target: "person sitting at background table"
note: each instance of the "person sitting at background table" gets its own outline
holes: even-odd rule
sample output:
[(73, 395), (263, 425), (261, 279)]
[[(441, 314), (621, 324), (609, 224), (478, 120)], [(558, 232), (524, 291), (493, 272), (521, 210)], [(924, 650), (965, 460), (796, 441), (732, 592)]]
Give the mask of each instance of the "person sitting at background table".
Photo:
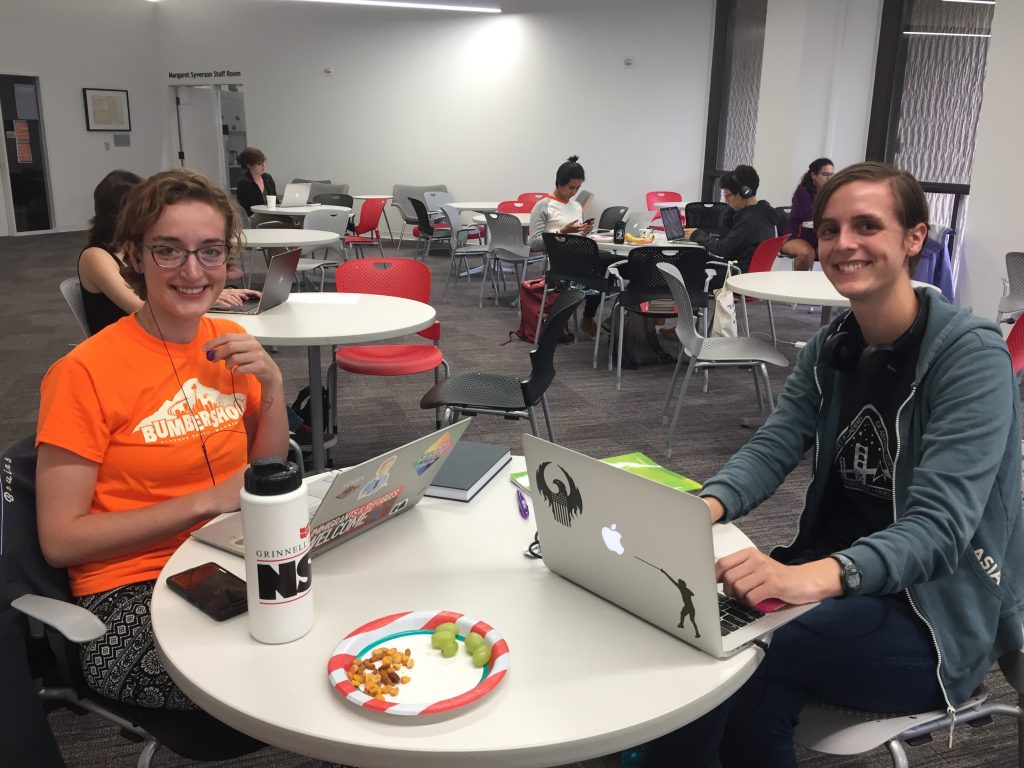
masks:
[(823, 272), (852, 308), (817, 333), (802, 350), (776, 408), (752, 439), (701, 490), (713, 522), (737, 520), (766, 500), (814, 446), (812, 476), (795, 540), (767, 555), (752, 547), (718, 559), (715, 571), (727, 594), (753, 605), (773, 597), (790, 604), (821, 603), (774, 633), (761, 664), (740, 690), (710, 714), (645, 747), (644, 764), (654, 766), (705, 766), (718, 750), (722, 766), (797, 766), (793, 737), (805, 700), (816, 699), (847, 708), (884, 713), (954, 710), (978, 687), (995, 659), (1023, 646), (1024, 564), (1018, 554), (1024, 544), (1021, 503), (1021, 452), (1019, 396), (1007, 348), (995, 324), (949, 304), (937, 290), (913, 287), (910, 275), (927, 236), (928, 205), (919, 183), (909, 174), (882, 163), (864, 162), (839, 171), (818, 193), (813, 214)]
[(108, 634), (81, 647), (82, 672), (88, 685), (102, 695), (149, 708), (188, 709), (194, 706), (164, 671), (155, 649), (149, 610), (154, 583), (165, 563), (190, 532), (212, 517), (238, 508), (244, 469), (256, 457), (287, 455), (288, 437), (281, 371), (260, 344), (231, 320), (204, 316), (223, 289), (227, 268), (241, 250), (239, 213), (222, 189), (205, 176), (182, 168), (155, 174), (129, 192), (113, 241), (115, 250), (126, 254), (125, 281), (144, 300), (141, 307), (78, 345), (51, 367), (42, 380), (37, 436), (37, 517), (41, 551), (52, 566), (67, 569), (72, 596), (107, 624)]
[[(726, 231), (721, 236), (699, 229), (689, 228), (685, 230), (688, 238), (704, 246), (715, 259), (726, 262), (735, 261), (742, 272), (747, 272), (755, 249), (762, 241), (774, 237), (781, 223), (777, 211), (766, 201), (758, 199), (759, 175), (753, 167), (748, 165), (740, 165), (720, 180), (722, 193), (731, 210), (726, 220)], [(711, 288), (719, 287), (724, 281), (724, 272), (712, 281)]]
[(815, 197), (818, 189), (824, 185), (835, 173), (834, 163), (828, 158), (821, 157), (813, 161), (801, 179), (792, 197), (792, 205), (787, 225), (784, 231), (793, 235), (782, 248), (782, 253), (794, 257), (794, 270), (805, 271), (810, 270), (816, 257), (817, 239), (814, 229), (806, 226), (804, 222), (810, 222)]
[[(118, 216), (128, 195), (143, 179), (127, 170), (114, 170), (107, 174), (94, 190), (94, 216), (90, 223), (88, 244), (79, 256), (77, 269), (89, 333), (94, 334), (123, 317), (139, 310), (144, 302), (129, 286), (122, 275), (123, 264), (112, 245)], [(249, 297), (261, 295), (257, 290), (226, 288), (221, 291), (217, 301), (220, 305), (239, 306)]]
[[(544, 251), (543, 233), (548, 232), (583, 235), (589, 234), (593, 227), (593, 219), (585, 221), (582, 207), (574, 198), (585, 180), (585, 171), (578, 161), (578, 156), (572, 155), (556, 169), (554, 192), (537, 202), (531, 212), (529, 245), (532, 250)], [(586, 297), (581, 328), (592, 337), (597, 333), (596, 313), (600, 302), (600, 294), (596, 292)]]
[(265, 172), (267, 157), (262, 151), (254, 147), (247, 147), (238, 154), (238, 162), (244, 169), (238, 181), (236, 189), (236, 196), (240, 206), (248, 217), (252, 215), (251, 209), (253, 205), (266, 205), (268, 195), (277, 196), (276, 186), (273, 178), (270, 174)]

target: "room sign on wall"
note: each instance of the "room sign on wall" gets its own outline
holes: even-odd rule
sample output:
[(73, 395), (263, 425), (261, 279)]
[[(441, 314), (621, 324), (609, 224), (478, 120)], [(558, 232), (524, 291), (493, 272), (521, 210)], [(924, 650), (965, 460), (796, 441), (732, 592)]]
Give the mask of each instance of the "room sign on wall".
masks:
[(168, 75), (170, 80), (193, 80), (198, 82), (213, 80), (233, 79), (242, 77), (241, 71), (228, 69), (220, 70), (196, 71), (191, 70), (185, 71), (169, 71)]

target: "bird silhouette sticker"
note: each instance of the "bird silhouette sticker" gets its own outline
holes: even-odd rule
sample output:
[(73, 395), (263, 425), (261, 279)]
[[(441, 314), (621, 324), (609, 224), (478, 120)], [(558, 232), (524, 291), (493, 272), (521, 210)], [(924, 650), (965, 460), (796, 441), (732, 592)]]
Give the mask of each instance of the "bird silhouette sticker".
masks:
[(561, 479), (553, 478), (550, 487), (545, 478), (545, 473), (551, 462), (543, 462), (538, 467), (535, 480), (536, 486), (551, 509), (555, 520), (566, 527), (571, 527), (574, 518), (583, 514), (583, 501), (579, 490), (571, 476), (561, 466), (556, 465), (568, 483), (563, 483)]

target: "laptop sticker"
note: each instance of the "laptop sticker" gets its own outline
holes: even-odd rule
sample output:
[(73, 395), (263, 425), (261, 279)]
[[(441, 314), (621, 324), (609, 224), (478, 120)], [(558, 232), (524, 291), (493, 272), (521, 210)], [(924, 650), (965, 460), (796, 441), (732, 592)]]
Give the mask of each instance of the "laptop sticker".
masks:
[(414, 464), (415, 471), (420, 475), (427, 471), (434, 463), (448, 454), (453, 446), (453, 441), (449, 433), (446, 432), (437, 439)]
[(560, 465), (556, 465), (568, 483), (568, 487), (559, 478), (552, 479), (551, 484), (555, 489), (553, 491), (546, 481), (545, 472), (551, 462), (543, 462), (538, 467), (535, 482), (536, 486), (551, 509), (556, 521), (567, 527), (571, 527), (574, 518), (583, 514), (583, 501), (579, 490), (574, 480)]
[(341, 490), (336, 496), (337, 499), (345, 499), (360, 487), (360, 484), (363, 482), (364, 476), (360, 476), (359, 478), (354, 479)]
[(700, 633), (695, 621), (696, 612), (693, 603), (694, 592), (687, 587), (686, 582), (680, 578), (675, 578), (662, 568), (644, 559), (634, 555), (634, 558), (661, 572), (680, 592), (682, 603), (678, 628), (685, 628), (686, 617), (689, 617), (690, 622), (694, 629), (696, 638), (700, 638)]
[(374, 476), (361, 490), (358, 497), (360, 499), (367, 497), (386, 487), (389, 480), (390, 471), (397, 459), (397, 455), (392, 455), (383, 461), (378, 467)]
[(350, 534), (375, 521), (379, 518), (388, 516), (391, 512), (403, 490), (403, 485), (351, 510), (345, 514), (313, 528), (311, 547), (317, 548), (336, 538)]

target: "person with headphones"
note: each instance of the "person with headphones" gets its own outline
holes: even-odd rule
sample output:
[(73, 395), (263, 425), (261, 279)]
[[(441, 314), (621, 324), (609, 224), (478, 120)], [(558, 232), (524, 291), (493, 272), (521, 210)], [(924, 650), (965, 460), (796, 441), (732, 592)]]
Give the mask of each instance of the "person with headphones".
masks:
[(88, 685), (102, 695), (150, 708), (189, 709), (195, 706), (170, 679), (156, 654), (149, 611), (154, 582), (166, 562), (191, 531), (220, 513), (237, 509), (246, 465), (257, 457), (287, 455), (288, 433), (281, 371), (260, 344), (232, 320), (207, 317), (241, 248), (240, 214), (220, 186), (197, 172), (177, 168), (156, 174), (130, 191), (112, 242), (117, 252), (125, 253), (124, 279), (143, 302), (140, 308), (80, 343), (51, 367), (42, 380), (37, 436), (37, 520), (41, 550), (52, 566), (67, 569), (72, 596), (107, 624), (108, 634), (81, 647), (82, 672)]
[(949, 304), (937, 290), (913, 287), (910, 275), (927, 236), (928, 208), (922, 188), (910, 174), (881, 163), (863, 162), (842, 170), (819, 190), (813, 213), (822, 270), (852, 308), (807, 342), (773, 412), (751, 440), (702, 489), (712, 522), (737, 520), (766, 500), (814, 447), (811, 481), (794, 540), (766, 555), (753, 547), (719, 558), (715, 571), (727, 594), (753, 605), (772, 598), (791, 604), (821, 603), (776, 631), (756, 672), (735, 695), (702, 719), (645, 747), (645, 765), (707, 765), (717, 750), (722, 766), (797, 766), (792, 735), (808, 698), (869, 712), (955, 711), (981, 682), (995, 659), (1024, 645), (1024, 563), (1018, 555), (1024, 545), (1021, 503), (1021, 450), (1019, 396), (1006, 344), (995, 324)]
[[(686, 237), (703, 245), (717, 261), (735, 261), (741, 271), (747, 271), (756, 248), (763, 241), (775, 236), (780, 223), (778, 211), (766, 201), (758, 199), (757, 194), (760, 179), (756, 170), (748, 165), (740, 165), (720, 180), (723, 197), (731, 210), (726, 222), (726, 231), (721, 236), (699, 229), (686, 229)], [(723, 274), (711, 288), (718, 287), (724, 280)]]

